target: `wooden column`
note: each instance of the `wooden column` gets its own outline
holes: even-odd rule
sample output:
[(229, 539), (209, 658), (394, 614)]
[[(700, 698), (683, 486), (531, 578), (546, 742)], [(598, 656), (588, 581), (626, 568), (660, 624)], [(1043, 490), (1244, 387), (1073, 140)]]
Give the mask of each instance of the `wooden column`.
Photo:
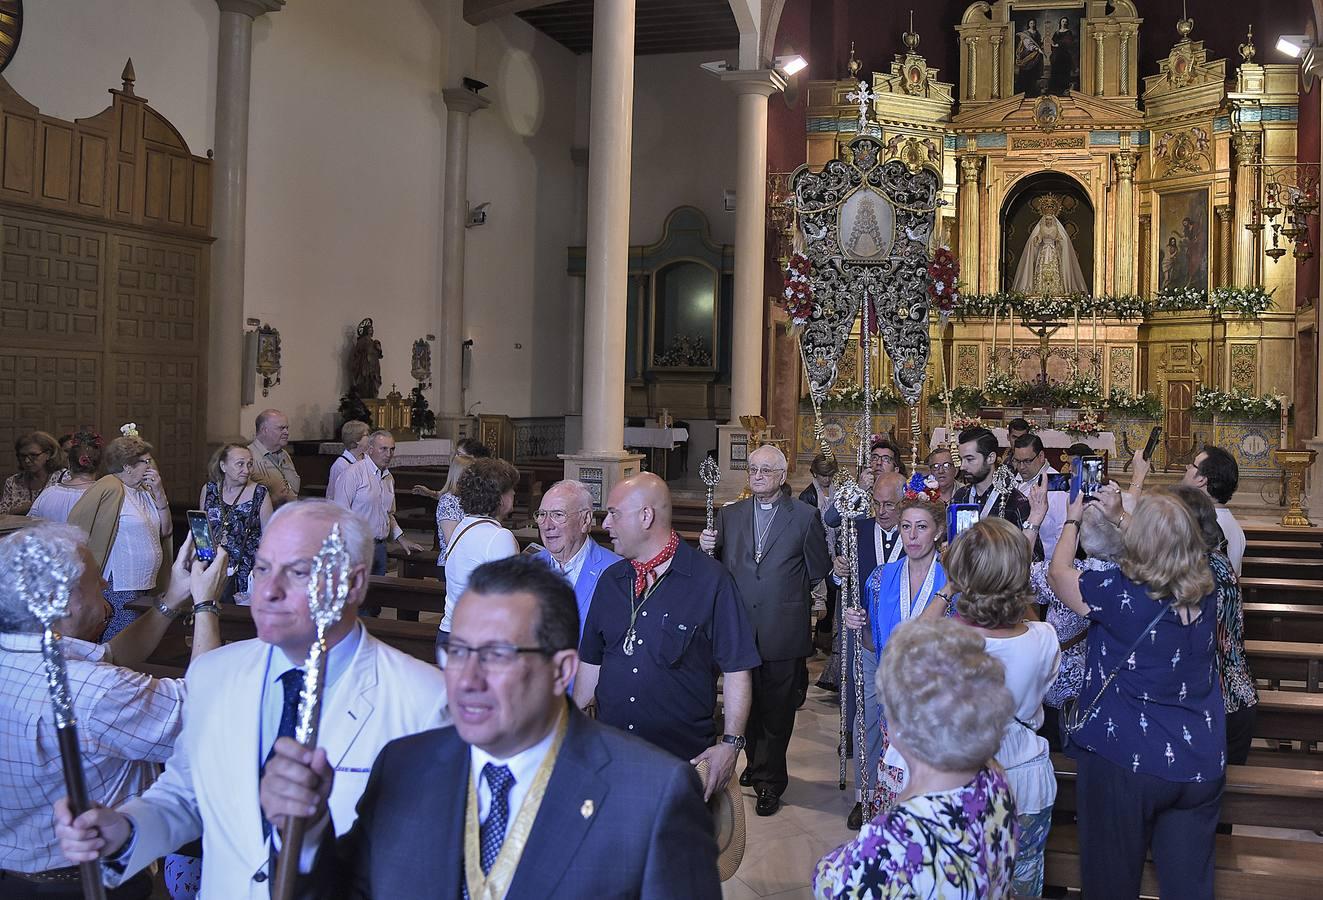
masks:
[(1230, 206), (1223, 205), (1216, 208), (1215, 213), (1218, 226), (1219, 258), (1218, 262), (1217, 285), (1222, 286), (1230, 286), (1232, 282), (1232, 210)]

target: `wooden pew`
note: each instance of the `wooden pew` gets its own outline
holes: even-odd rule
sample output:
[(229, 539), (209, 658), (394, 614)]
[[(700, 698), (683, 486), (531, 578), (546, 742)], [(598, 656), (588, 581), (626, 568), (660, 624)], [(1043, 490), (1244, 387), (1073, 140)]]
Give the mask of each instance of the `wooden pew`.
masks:
[(370, 576), (366, 604), (370, 606), (391, 608), (401, 612), (420, 612), (443, 613), (445, 604), (445, 582), (434, 579), (403, 578), (392, 576)]
[(1245, 561), (1265, 557), (1305, 559), (1317, 560), (1323, 558), (1323, 543), (1292, 540), (1248, 540), (1245, 555)]
[(1323, 643), (1323, 605), (1248, 602), (1244, 604), (1245, 636), (1246, 640), (1297, 641)]
[(1259, 691), (1260, 698), (1254, 724), (1254, 737), (1279, 740), (1323, 741), (1323, 694), (1276, 690)]
[(1282, 556), (1270, 556), (1252, 557), (1246, 556), (1243, 562), (1242, 577), (1255, 578), (1295, 579), (1307, 582), (1323, 583), (1323, 559)]
[(1305, 682), (1307, 692), (1318, 692), (1323, 689), (1323, 643), (1280, 641), (1246, 640), (1245, 648), (1250, 670), (1255, 679), (1271, 681), (1276, 685), (1283, 681)]
[(444, 567), (438, 565), (439, 552), (435, 550), (425, 550), (418, 552), (408, 553), (391, 544), (388, 548), (388, 558), (399, 563), (401, 577), (413, 579), (432, 579), (444, 581)]
[(1323, 605), (1323, 580), (1308, 580), (1297, 577), (1262, 577), (1246, 576), (1239, 580), (1245, 602), (1278, 603), (1309, 605)]
[[(1323, 880), (1323, 848), (1318, 843), (1276, 838), (1261, 838), (1233, 834), (1217, 836), (1215, 871), (1217, 898), (1297, 898), (1317, 895)], [(1249, 766), (1228, 766), (1220, 820), (1231, 825), (1249, 825), (1308, 830), (1323, 828), (1323, 772)], [(1078, 830), (1075, 825), (1053, 823), (1046, 853), (1046, 886), (1080, 887)], [(1054, 810), (1076, 811), (1075, 761), (1056, 753), (1052, 757), (1057, 776), (1058, 792)], [(1158, 884), (1151, 861), (1144, 869), (1143, 893), (1157, 896)]]

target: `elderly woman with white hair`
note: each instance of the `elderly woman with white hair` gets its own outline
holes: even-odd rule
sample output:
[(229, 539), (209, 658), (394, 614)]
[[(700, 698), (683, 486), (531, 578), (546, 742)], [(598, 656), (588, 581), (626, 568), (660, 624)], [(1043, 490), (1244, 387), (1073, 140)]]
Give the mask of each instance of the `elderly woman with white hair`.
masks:
[(905, 759), (910, 778), (894, 810), (865, 824), (857, 838), (821, 858), (814, 873), (814, 896), (823, 900), (872, 897), (903, 885), (905, 897), (982, 898), (1010, 896), (1012, 860), (1016, 850), (1011, 789), (1002, 770), (992, 761), (1014, 709), (1003, 664), (987, 652), (982, 635), (951, 619), (933, 622), (918, 620), (903, 623), (891, 634), (876, 678), (888, 720), (892, 745)]

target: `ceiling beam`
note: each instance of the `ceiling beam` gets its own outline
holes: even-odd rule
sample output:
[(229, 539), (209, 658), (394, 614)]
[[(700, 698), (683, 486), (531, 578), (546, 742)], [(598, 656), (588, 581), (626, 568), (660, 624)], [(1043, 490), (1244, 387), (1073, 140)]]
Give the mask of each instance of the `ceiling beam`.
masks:
[(465, 21), (474, 26), (506, 16), (549, 5), (560, 0), (463, 0), (463, 17)]

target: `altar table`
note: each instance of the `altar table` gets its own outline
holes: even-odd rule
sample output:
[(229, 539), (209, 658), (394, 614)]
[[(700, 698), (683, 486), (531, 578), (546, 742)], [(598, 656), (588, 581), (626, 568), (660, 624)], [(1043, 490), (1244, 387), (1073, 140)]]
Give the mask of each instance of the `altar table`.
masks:
[[(1114, 432), (1102, 432), (1096, 436), (1085, 437), (1054, 429), (1047, 429), (1035, 432), (1047, 449), (1065, 449), (1076, 443), (1083, 442), (1098, 453), (1105, 452), (1111, 457), (1116, 457), (1116, 438)], [(929, 446), (934, 447), (947, 444), (947, 428), (938, 427), (933, 430)], [(1010, 446), (1006, 428), (997, 427), (990, 429), (1003, 447)]]

